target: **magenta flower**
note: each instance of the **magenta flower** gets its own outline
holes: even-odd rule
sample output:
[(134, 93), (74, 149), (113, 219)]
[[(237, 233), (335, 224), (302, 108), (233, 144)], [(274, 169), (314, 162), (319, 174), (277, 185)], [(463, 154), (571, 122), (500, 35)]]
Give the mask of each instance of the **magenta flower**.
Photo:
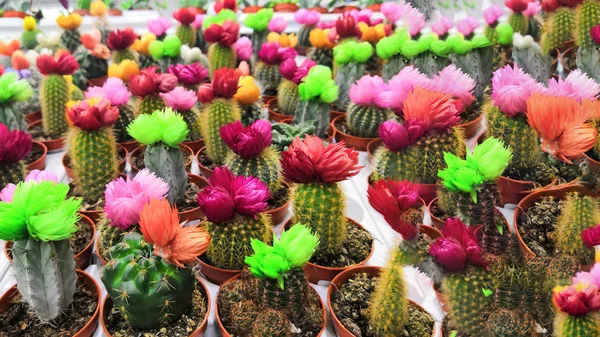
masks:
[(247, 127), (243, 126), (239, 120), (221, 127), (220, 134), (226, 145), (235, 153), (245, 159), (249, 159), (255, 157), (260, 154), (263, 150), (271, 145), (272, 138), (271, 129), (271, 125), (268, 121), (260, 119), (256, 121), (251, 125)]
[(0, 164), (10, 164), (18, 162), (26, 158), (30, 153), (32, 145), (32, 139), (31, 135), (21, 130), (16, 130), (10, 131), (6, 125), (0, 123)]
[(414, 87), (428, 88), (431, 84), (431, 80), (425, 75), (411, 65), (403, 68), (399, 73), (390, 79), (388, 83), (391, 91), (395, 92), (390, 106), (398, 115), (402, 110), (404, 101), (408, 94), (413, 91)]
[(590, 27), (590, 33), (591, 37), (596, 44), (599, 45), (600, 45), (600, 24), (595, 26), (594, 25), (591, 29)]
[(275, 17), (271, 19), (271, 20), (268, 24), (268, 29), (272, 32), (274, 32), (279, 34), (283, 32), (284, 32), (287, 27), (287, 22), (281, 17)]
[(589, 249), (592, 249), (597, 246), (600, 246), (600, 225), (596, 225), (598, 226), (591, 227), (586, 229), (581, 232), (581, 236), (584, 243)]
[(473, 96), (473, 92), (476, 82), (454, 65), (452, 64), (443, 69), (431, 79), (429, 89), (437, 91), (451, 95), (454, 98), (459, 100), (461, 106), (457, 106), (457, 110), (462, 111), (469, 106), (475, 101), (475, 97)]
[(443, 36), (448, 33), (448, 32), (454, 25), (454, 21), (446, 16), (442, 16), (438, 21), (430, 25), (431, 30), (439, 36)]
[(449, 271), (456, 272), (464, 270), (466, 266), (467, 258), (466, 253), (461, 244), (454, 238), (443, 238), (439, 237), (430, 245), (429, 253), (435, 260), (439, 264)]
[(383, 19), (378, 19), (372, 20), (373, 12), (372, 10), (368, 9), (363, 9), (359, 11), (357, 10), (353, 10), (349, 13), (354, 19), (356, 23), (363, 22), (369, 25), (369, 26), (373, 26), (383, 22)]
[(123, 105), (127, 104), (131, 96), (131, 94), (122, 80), (118, 78), (108, 78), (102, 87), (89, 87), (85, 94), (86, 99), (89, 99), (93, 97), (106, 99), (110, 101), (111, 106), (115, 107), (119, 107)]
[(394, 152), (398, 152), (416, 143), (425, 133), (427, 131), (423, 122), (414, 120), (405, 121), (402, 125), (397, 122), (392, 120), (388, 120), (381, 124), (378, 129), (379, 135), (386, 148)]
[(497, 23), (499, 18), (503, 15), (503, 8), (498, 6), (494, 4), (493, 4), (487, 8), (483, 11), (483, 17), (486, 22), (488, 25), (492, 25)]
[(531, 3), (530, 1), (526, 9), (523, 13), (526, 17), (532, 17), (540, 13), (542, 9), (541, 3), (538, 1), (532, 1)]
[(327, 21), (321, 21), (317, 23), (316, 28), (323, 29), (323, 30), (327, 29), (331, 29), (335, 27), (336, 23), (336, 21), (334, 20), (331, 20)]
[[(33, 170), (25, 177), (25, 182), (29, 182), (33, 181), (38, 183), (42, 181), (49, 181), (59, 183), (59, 179), (53, 172), (46, 170)], [(7, 202), (12, 202), (14, 193), (16, 189), (16, 185), (11, 183), (5, 186), (0, 192), (0, 201)]]
[(110, 219), (110, 225), (124, 230), (139, 222), (139, 215), (144, 206), (152, 200), (165, 198), (169, 190), (169, 185), (147, 169), (142, 169), (133, 179), (128, 176), (126, 179), (120, 178), (107, 184), (105, 192), (105, 212), (108, 219)]
[(258, 53), (258, 57), (260, 61), (268, 65), (272, 65), (279, 64), (285, 60), (290, 58), (294, 58), (298, 55), (295, 49), (289, 47), (283, 48), (276, 42), (270, 42), (262, 44), (261, 48)]
[(201, 64), (196, 62), (191, 64), (181, 64), (173, 65), (168, 68), (168, 73), (174, 75), (177, 79), (179, 83), (188, 86), (192, 86), (197, 85), (205, 81), (208, 77), (208, 70), (201, 65)]
[(192, 90), (187, 90), (183, 87), (176, 87), (171, 91), (167, 93), (159, 93), (160, 97), (164, 100), (165, 105), (179, 112), (187, 112), (193, 108), (197, 101), (197, 97), (196, 93)]
[(506, 66), (497, 70), (494, 74), (492, 80), (492, 93), (491, 97), (493, 102), (503, 113), (512, 118), (519, 113), (524, 114), (527, 108), (527, 101), (531, 94), (535, 92), (542, 93), (545, 89), (543, 86), (535, 81), (531, 76), (515, 65), (516, 67)]
[(321, 14), (320, 12), (309, 10), (302, 8), (303, 9), (299, 9), (294, 15), (294, 18), (297, 23), (303, 25), (312, 26), (316, 25), (319, 22)]
[(378, 76), (373, 76), (365, 75), (358, 80), (355, 84), (352, 84), (349, 90), (349, 97), (354, 104), (365, 106), (370, 106), (372, 105), (382, 109), (386, 109), (390, 107), (395, 93), (390, 90), (390, 86), (384, 82), (382, 78)]
[(581, 103), (584, 99), (596, 100), (600, 92), (600, 85), (580, 70), (576, 69), (569, 74), (564, 80), (560, 77), (558, 81), (553, 78), (549, 80), (547, 94), (555, 96), (559, 96), (573, 98)]
[(236, 41), (238, 42), (234, 43), (233, 48), (235, 51), (239, 59), (245, 61), (249, 60), (252, 55), (252, 44), (251, 40), (247, 37), (241, 37)]
[(480, 24), (479, 20), (473, 17), (469, 16), (459, 21), (458, 20), (457, 27), (458, 31), (466, 37), (467, 36), (471, 35), (475, 30), (477, 28), (481, 25)]
[(205, 15), (201, 14), (197, 14), (195, 18), (194, 22), (191, 23), (191, 26), (195, 29), (201, 29), (203, 24), (204, 18), (205, 20)]
[(578, 272), (572, 279), (573, 285), (582, 284), (593, 285), (600, 288), (600, 264), (596, 263), (589, 272)]
[(147, 27), (149, 31), (157, 37), (166, 34), (166, 31), (172, 26), (171, 21), (163, 17), (157, 17), (159, 18), (153, 20), (149, 20), (147, 23)]
[(553, 297), (554, 301), (560, 310), (572, 316), (584, 316), (590, 313), (600, 310), (600, 293), (597, 286), (593, 285), (588, 285), (583, 289), (580, 290), (578, 286), (572, 285), (561, 289), (553, 293)]
[(299, 67), (295, 60), (296, 59), (291, 58), (284, 61), (280, 65), (280, 72), (284, 78), (294, 82), (297, 84), (301, 83), (302, 79), (308, 75), (308, 71), (317, 63), (307, 58), (303, 62)]
[(394, 23), (400, 19), (402, 17), (404, 6), (394, 2), (383, 2), (385, 3), (381, 4), (381, 9), (380, 7), (381, 12), (384, 16), (390, 23)]
[(450, 271), (454, 272), (463, 270), (466, 266), (466, 261), (476, 266), (484, 267), (488, 264), (483, 260), (481, 249), (475, 233), (475, 227), (469, 227), (457, 218), (448, 218), (442, 231), (443, 237), (436, 239), (430, 246), (430, 255), (435, 258), (438, 263)]
[(208, 221), (215, 223), (223, 223), (232, 219), (235, 214), (235, 204), (228, 190), (220, 186), (210, 186), (203, 189), (198, 195), (198, 202), (199, 206), (205, 215)]
[(420, 33), (422, 29), (426, 26), (426, 20), (424, 14), (417, 9), (407, 4), (404, 9), (404, 12), (402, 18), (408, 30), (410, 35), (413, 37)]

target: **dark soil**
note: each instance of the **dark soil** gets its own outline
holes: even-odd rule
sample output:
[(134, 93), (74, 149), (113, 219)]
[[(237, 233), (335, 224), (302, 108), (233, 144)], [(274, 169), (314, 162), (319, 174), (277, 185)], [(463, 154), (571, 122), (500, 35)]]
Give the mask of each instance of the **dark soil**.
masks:
[[(138, 151), (136, 156), (132, 156), (131, 159), (131, 164), (135, 167), (141, 170), (145, 168), (144, 159), (144, 151)], [(184, 162), (186, 166), (186, 169), (189, 171), (189, 169), (187, 169), (191, 165), (193, 158), (193, 153), (190, 153), (187, 149), (183, 148), (184, 149), (181, 149), (182, 154), (184, 157)]]
[(596, 154), (593, 150), (589, 150), (591, 151), (586, 152), (586, 155), (592, 159), (598, 161), (600, 161), (600, 157), (597, 155)]
[(205, 152), (206, 151), (200, 151), (197, 157), (200, 165), (201, 165), (209, 169), (213, 170), (218, 167), (221, 166), (217, 164), (212, 162), (208, 157)]
[(34, 162), (39, 159), (40, 159), (43, 154), (43, 153), (42, 149), (34, 145), (30, 153), (24, 162), (28, 165)]
[[(344, 326), (347, 329), (357, 337), (380, 337), (369, 324), (369, 304), (372, 294), (375, 289), (377, 278), (365, 273), (355, 275), (351, 278), (339, 289), (332, 295), (332, 310)], [(434, 321), (431, 315), (409, 301), (408, 312), (409, 318), (400, 337), (430, 337), (432, 334)], [(428, 331), (418, 331), (424, 329)]]
[(40, 141), (44, 141), (55, 140), (61, 138), (62, 138), (62, 136), (54, 137), (49, 136), (44, 133), (42, 123), (38, 123), (40, 124), (29, 126), (27, 131), (29, 132), (34, 140)]
[(343, 244), (342, 251), (334, 255), (328, 255), (314, 254), (310, 262), (321, 266), (334, 267), (348, 267), (359, 263), (365, 260), (369, 255), (371, 251), (373, 239), (369, 232), (360, 228), (350, 221), (348, 224), (348, 235)]
[(503, 175), (516, 180), (530, 181), (534, 182), (534, 188), (540, 188), (548, 185), (556, 179), (558, 184), (570, 182), (578, 178), (581, 174), (581, 170), (577, 164), (568, 164), (561, 162), (557, 162), (556, 164), (552, 164), (546, 161), (541, 161), (534, 166), (529, 168), (525, 171), (514, 170), (509, 166)]
[(166, 326), (159, 329), (145, 330), (133, 330), (122, 316), (118, 309), (113, 307), (109, 313), (106, 325), (109, 332), (113, 337), (161, 337), (165, 336), (174, 337), (187, 337), (202, 323), (207, 313), (207, 303), (206, 298), (202, 295), (200, 291), (196, 289), (193, 294), (192, 306), (187, 313), (185, 313), (176, 321)]
[(557, 219), (561, 214), (563, 202), (553, 197), (542, 197), (532, 206), (527, 209), (518, 219), (518, 229), (523, 240), (527, 245), (536, 255), (541, 257), (552, 256), (555, 254), (555, 232), (557, 223)]
[(90, 290), (86, 288), (82, 282), (77, 281), (77, 289), (74, 295), (73, 302), (66, 311), (53, 321), (48, 323), (41, 322), (37, 317), (33, 311), (30, 311), (27, 303), (23, 301), (20, 294), (13, 299), (10, 306), (7, 310), (0, 313), (0, 337), (53, 337), (72, 336), (85, 326), (92, 317), (98, 305), (97, 301), (98, 299)]
[(186, 189), (185, 196), (184, 200), (177, 203), (177, 208), (180, 213), (186, 211), (199, 207), (197, 201), (197, 195), (201, 189), (197, 185), (188, 182)]
[(461, 119), (460, 124), (464, 124), (473, 121), (478, 118), (481, 114), (481, 110), (477, 107), (473, 106), (476, 104), (474, 104), (470, 107), (460, 115)]
[(104, 206), (104, 198), (95, 201), (87, 200), (83, 197), (81, 192), (77, 190), (76, 186), (72, 182), (68, 184), (70, 188), (67, 197), (74, 197), (83, 199), (81, 206), (80, 211), (99, 211), (103, 210)]
[(282, 187), (274, 194), (272, 196), (267, 202), (268, 202), (268, 208), (269, 210), (276, 209), (284, 205), (289, 199), (289, 190), (287, 186), (286, 185), (282, 185)]

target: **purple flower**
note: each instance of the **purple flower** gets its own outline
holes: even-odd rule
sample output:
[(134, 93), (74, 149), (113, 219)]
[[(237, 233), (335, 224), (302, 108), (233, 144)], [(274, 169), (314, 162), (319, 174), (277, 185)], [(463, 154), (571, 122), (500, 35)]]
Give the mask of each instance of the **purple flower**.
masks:
[(503, 8), (493, 4), (487, 8), (483, 11), (483, 17), (487, 24), (490, 25), (496, 24), (498, 20), (503, 14)]
[(158, 18), (154, 20), (150, 20), (147, 22), (147, 26), (148, 30), (156, 36), (161, 36), (166, 33), (166, 31), (172, 26), (171, 21), (163, 17), (158, 17)]
[(245, 127), (238, 121), (223, 126), (220, 130), (220, 135), (227, 146), (235, 153), (245, 159), (249, 159), (255, 157), (260, 154), (263, 150), (271, 145), (272, 138), (271, 129), (271, 124), (265, 120), (257, 120), (252, 125)]
[(194, 63), (190, 64), (181, 64), (173, 65), (168, 68), (168, 73), (176, 76), (179, 83), (188, 86), (192, 86), (197, 85), (205, 81), (208, 77), (208, 70), (199, 63)]
[(479, 20), (473, 17), (469, 16), (459, 21), (458, 22), (457, 27), (458, 31), (466, 37), (467, 36), (471, 35), (475, 30), (477, 28), (481, 25), (480, 24)]

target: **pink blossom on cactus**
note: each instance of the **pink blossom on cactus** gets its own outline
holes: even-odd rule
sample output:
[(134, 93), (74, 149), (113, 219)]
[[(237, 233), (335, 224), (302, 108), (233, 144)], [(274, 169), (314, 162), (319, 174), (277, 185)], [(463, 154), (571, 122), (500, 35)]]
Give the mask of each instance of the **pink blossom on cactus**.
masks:
[(526, 17), (532, 17), (540, 13), (542, 9), (542, 6), (538, 0), (530, 2), (529, 3), (526, 9), (523, 13)]
[(93, 97), (102, 98), (106, 99), (110, 101), (111, 106), (115, 107), (119, 107), (128, 103), (131, 95), (127, 87), (120, 78), (108, 78), (102, 87), (91, 87), (86, 91), (85, 96), (88, 100)]
[(301, 83), (302, 79), (307, 76), (308, 72), (317, 63), (309, 59), (304, 60), (302, 64), (299, 67), (294, 59), (291, 58), (284, 61), (280, 64), (280, 72), (284, 78), (294, 82), (297, 84)]
[(390, 89), (394, 92), (394, 99), (391, 103), (391, 107), (398, 115), (402, 110), (404, 100), (409, 93), (413, 91), (414, 87), (422, 87), (426, 88), (430, 85), (431, 81), (427, 76), (423, 74), (416, 68), (411, 65), (403, 68), (400, 72), (388, 81)]
[(221, 127), (220, 132), (221, 137), (227, 146), (235, 153), (245, 159), (249, 159), (258, 156), (263, 150), (271, 145), (272, 138), (271, 129), (271, 124), (265, 120), (259, 119), (246, 128), (238, 121), (234, 122)]
[(492, 93), (491, 97), (494, 104), (507, 116), (512, 117), (520, 113), (525, 114), (527, 107), (527, 100), (534, 91), (540, 93), (544, 91), (543, 85), (535, 81), (530, 75), (525, 73), (522, 69), (515, 65), (514, 68), (508, 65), (494, 72), (492, 80)]
[(283, 48), (276, 42), (267, 42), (269, 43), (264, 43), (258, 53), (258, 57), (260, 61), (268, 65), (272, 65), (279, 64), (285, 60), (290, 58), (294, 58), (298, 54), (294, 49), (289, 47)]
[(197, 199), (199, 206), (205, 215), (208, 221), (215, 223), (222, 223), (231, 220), (235, 214), (235, 207), (234, 202), (228, 190), (220, 186), (210, 186), (203, 189), (198, 195)]
[[(38, 183), (44, 181), (49, 181), (59, 183), (59, 179), (53, 172), (46, 170), (33, 170), (26, 176), (25, 181), (28, 182), (36, 182)], [(0, 192), (0, 201), (7, 202), (12, 202), (14, 193), (16, 189), (16, 185), (9, 182)]]
[(198, 101), (204, 104), (205, 103), (210, 103), (214, 98), (214, 94), (212, 86), (212, 84), (204, 84), (200, 85), (197, 92), (198, 96)]
[(0, 201), (5, 202), (5, 203), (12, 202), (14, 194), (16, 189), (16, 185), (11, 183), (9, 183), (1, 190), (0, 191)]
[(164, 100), (165, 105), (179, 112), (185, 112), (191, 110), (197, 102), (197, 97), (196, 93), (192, 90), (188, 90), (182, 87), (176, 87), (171, 91), (167, 93), (159, 93), (160, 97)]
[[(405, 6), (402, 5), (398, 3), (392, 2), (383, 2), (385, 3), (381, 4), (381, 9), (380, 7), (381, 12), (384, 16), (390, 23), (394, 23), (399, 20), (402, 16), (402, 12)], [(404, 4), (404, 1), (401, 2)]]
[(498, 6), (494, 4), (493, 4), (487, 8), (483, 11), (483, 17), (487, 24), (490, 25), (496, 24), (498, 20), (503, 14), (503, 8)]
[(475, 231), (475, 227), (468, 227), (457, 218), (448, 218), (442, 231), (443, 237), (437, 238), (430, 246), (430, 255), (435, 259), (437, 263), (441, 265), (448, 270), (455, 272), (464, 270), (467, 262), (476, 266), (484, 267), (488, 265), (483, 258), (481, 249)]
[(379, 135), (385, 147), (394, 152), (398, 152), (416, 143), (427, 131), (424, 122), (411, 120), (405, 121), (402, 125), (393, 120), (388, 120), (381, 124), (378, 129)]
[(600, 293), (597, 286), (593, 285), (588, 285), (583, 288), (575, 285), (559, 288), (560, 290), (553, 293), (554, 302), (561, 311), (573, 316), (584, 316), (590, 313), (600, 310)]
[(468, 36), (472, 34), (475, 30), (477, 28), (481, 25), (480, 24), (479, 20), (473, 17), (469, 16), (459, 21), (458, 20), (457, 27), (458, 31), (465, 36)]
[(187, 86), (192, 86), (197, 85), (205, 81), (208, 77), (208, 70), (199, 63), (196, 63), (189, 64), (181, 64), (173, 65), (168, 68), (168, 73), (175, 75), (180, 83)]
[(594, 100), (597, 98), (600, 92), (600, 85), (580, 70), (576, 69), (569, 74), (565, 79), (559, 78), (558, 81), (553, 78), (549, 80), (547, 94), (557, 96), (567, 97), (576, 99), (580, 104), (584, 99)]
[(275, 17), (271, 19), (271, 20), (268, 24), (268, 28), (271, 32), (280, 33), (284, 32), (287, 27), (287, 23), (283, 17)]
[(147, 169), (143, 169), (137, 173), (135, 177), (119, 178), (106, 185), (105, 194), (105, 212), (108, 219), (110, 219), (110, 225), (121, 229), (125, 229), (139, 222), (139, 215), (145, 204), (149, 203), (152, 199), (164, 199), (169, 190), (169, 185)]
[(572, 279), (573, 284), (576, 285), (580, 284), (595, 285), (596, 287), (600, 287), (600, 264), (596, 262), (589, 272), (582, 271), (577, 273)]
[[(306, 58), (300, 66), (296, 71), (292, 80), (297, 84), (301, 83), (302, 79), (308, 75), (309, 70), (313, 67), (317, 65), (317, 63), (313, 60)], [(294, 60), (295, 63), (295, 59), (290, 59)]]
[(161, 36), (165, 34), (166, 34), (166, 32), (172, 25), (170, 20), (166, 18), (161, 16), (156, 19), (147, 21), (147, 27), (150, 32), (156, 36)]
[(443, 69), (436, 75), (432, 78), (431, 82), (430, 89), (449, 94), (455, 99), (459, 100), (460, 104), (457, 108), (460, 112), (461, 111), (468, 107), (475, 101), (475, 97), (473, 95), (473, 91), (475, 87), (475, 81), (468, 75), (452, 64)]
[(197, 14), (195, 18), (194, 22), (191, 23), (191, 27), (192, 27), (195, 29), (201, 29), (203, 24), (204, 18), (205, 20), (205, 15), (201, 14)]
[(294, 15), (294, 18), (297, 23), (302, 25), (313, 26), (319, 22), (321, 14), (320, 12), (310, 10), (302, 8), (303, 9), (299, 9)]
[(382, 78), (378, 76), (372, 76), (366, 75), (357, 80), (356, 84), (352, 84), (349, 90), (349, 97), (354, 104), (366, 106), (375, 106), (379, 108), (385, 109), (389, 108), (393, 100), (393, 96), (395, 93), (390, 90), (390, 86), (384, 82)]
[(331, 29), (335, 27), (337, 21), (331, 20), (327, 21), (321, 21), (317, 23), (316, 28), (323, 29), (323, 30), (327, 29)]
[(448, 32), (454, 25), (454, 21), (448, 17), (444, 16), (442, 16), (438, 21), (430, 25), (431, 30), (439, 36), (442, 36), (448, 33)]
[(251, 40), (247, 37), (241, 37), (234, 43), (233, 48), (236, 53), (238, 58), (245, 61), (249, 60), (252, 55), (252, 44)]
[(430, 244), (429, 253), (434, 258), (437, 263), (446, 269), (451, 272), (458, 272), (465, 269), (467, 260), (466, 253), (461, 244), (454, 238), (437, 238), (434, 242)]
[(426, 25), (426, 19), (423, 13), (422, 13), (417, 9), (409, 5), (406, 5), (402, 18), (403, 21), (408, 30), (410, 35), (413, 37), (419, 34)]

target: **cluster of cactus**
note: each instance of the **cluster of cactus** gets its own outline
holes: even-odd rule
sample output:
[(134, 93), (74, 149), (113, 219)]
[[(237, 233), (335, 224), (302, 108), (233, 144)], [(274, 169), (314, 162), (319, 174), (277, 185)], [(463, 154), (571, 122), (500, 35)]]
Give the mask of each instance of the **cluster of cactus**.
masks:
[(551, 14), (544, 23), (542, 36), (541, 37), (541, 46), (544, 53), (548, 54), (555, 49), (564, 49), (567, 42), (573, 40), (575, 28), (575, 15), (574, 10), (568, 7), (561, 7)]
[(24, 17), (24, 22), (23, 24), (24, 30), (21, 35), (21, 43), (22, 47), (26, 50), (34, 49), (38, 45), (37, 36), (41, 31), (37, 27), (37, 22), (35, 18), (31, 16)]
[(28, 101), (33, 96), (33, 90), (30, 84), (24, 80), (19, 80), (16, 73), (8, 73), (0, 76), (0, 88), (3, 88), (4, 94), (2, 98), (0, 98), (0, 123), (5, 125), (11, 130), (26, 130), (27, 124), (23, 116), (23, 111), (19, 108), (19, 103)]
[(95, 78), (99, 78), (107, 76), (108, 68), (108, 60), (100, 58), (95, 56), (87, 49), (79, 48), (77, 52), (74, 53), (74, 56), (80, 65), (80, 70), (84, 70), (86, 77), (91, 79)]
[(371, 44), (367, 42), (357, 42), (351, 38), (337, 45), (333, 50), (334, 56), (334, 61), (336, 66), (335, 77), (335, 83), (339, 89), (337, 98), (335, 102), (337, 108), (341, 111), (346, 111), (350, 101), (348, 94), (350, 85), (358, 80), (365, 72), (365, 63), (373, 54), (373, 48)]
[(307, 135), (314, 135), (315, 131), (315, 126), (310, 123), (303, 123), (294, 125), (290, 125), (282, 123), (279, 123), (272, 125), (272, 144), (280, 151), (285, 151), (292, 142), (296, 137), (303, 138)]
[[(223, 68), (228, 68), (232, 69), (236, 67), (237, 56), (235, 51), (232, 46), (237, 40), (239, 32), (239, 25), (236, 20), (236, 14), (232, 11), (227, 9), (223, 9), (215, 16), (206, 17), (203, 23), (203, 27), (204, 37), (209, 46), (208, 50), (209, 70), (211, 78), (216, 70)], [(227, 38), (223, 37), (225, 31)], [(252, 45), (257, 48), (257, 45)]]
[(262, 45), (258, 53), (258, 61), (255, 66), (254, 71), (254, 76), (261, 85), (263, 92), (272, 92), (278, 89), (283, 77), (280, 71), (280, 64), (287, 59), (293, 59), (296, 55), (294, 48), (281, 48), (277, 42), (267, 42)]
[(174, 35), (168, 35), (161, 41), (157, 40), (150, 43), (149, 48), (149, 52), (152, 57), (160, 65), (160, 69), (163, 73), (167, 71), (169, 67), (182, 63), (181, 52), (182, 43), (178, 37)]
[(300, 99), (299, 103), (294, 113), (293, 123), (297, 125), (303, 123), (310, 123), (314, 125), (316, 129), (315, 134), (320, 137), (325, 137), (329, 124), (330, 104), (336, 100), (340, 91), (334, 80), (331, 79), (331, 70), (324, 66), (315, 66), (309, 70), (308, 74), (298, 88)]
[(587, 247), (584, 244), (581, 238), (581, 232), (586, 229), (597, 225), (600, 221), (600, 205), (598, 205), (597, 198), (576, 193), (569, 193), (563, 203), (561, 214), (557, 220), (556, 231), (556, 249), (563, 254), (571, 255), (576, 258), (583, 264), (589, 263), (592, 258)]

